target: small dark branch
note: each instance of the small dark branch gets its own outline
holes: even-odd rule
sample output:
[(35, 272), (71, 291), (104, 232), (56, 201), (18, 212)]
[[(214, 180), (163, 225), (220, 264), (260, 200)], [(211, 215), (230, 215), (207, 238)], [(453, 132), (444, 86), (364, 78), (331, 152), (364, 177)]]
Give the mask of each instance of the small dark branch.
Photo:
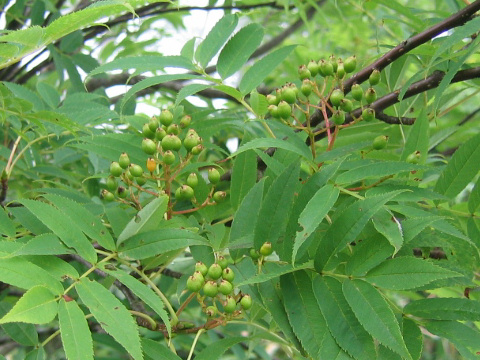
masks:
[(398, 117), (385, 114), (383, 111), (378, 111), (380, 112), (376, 112), (375, 116), (377, 119), (389, 124), (398, 124), (409, 125), (413, 125), (416, 119), (415, 118), (403, 117)]
[(476, 114), (480, 112), (480, 107), (478, 108), (466, 116), (459, 122), (458, 126), (462, 126), (463, 125), (470, 120), (475, 117)]
[(166, 269), (163, 269), (161, 273), (163, 275), (177, 279), (180, 279), (183, 275), (182, 273), (165, 268)]
[(0, 180), (1, 185), (0, 198), (0, 205), (3, 206), (3, 202), (6, 200), (8, 188), (8, 180), (7, 178), (2, 176), (2, 177)]

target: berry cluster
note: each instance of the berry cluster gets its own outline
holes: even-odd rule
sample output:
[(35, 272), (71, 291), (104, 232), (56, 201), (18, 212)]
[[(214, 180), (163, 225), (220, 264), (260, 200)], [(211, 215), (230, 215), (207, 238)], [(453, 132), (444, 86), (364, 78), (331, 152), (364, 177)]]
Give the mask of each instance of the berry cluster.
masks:
[[(201, 305), (204, 312), (210, 317), (216, 316), (218, 314), (224, 317), (234, 317), (241, 314), (241, 309), (248, 310), (252, 305), (252, 299), (250, 295), (239, 292), (235, 293), (233, 282), (235, 275), (233, 270), (228, 267), (228, 260), (222, 256), (219, 256), (216, 262), (209, 267), (200, 261), (196, 263), (194, 272), (187, 280), (187, 289), (192, 292), (198, 294), (197, 298)], [(218, 309), (217, 302), (222, 305), (223, 313)]]
[(250, 257), (255, 261), (259, 260), (263, 262), (263, 258), (272, 254), (273, 250), (271, 242), (265, 242), (260, 248), (259, 252), (253, 248), (250, 249), (249, 252)]

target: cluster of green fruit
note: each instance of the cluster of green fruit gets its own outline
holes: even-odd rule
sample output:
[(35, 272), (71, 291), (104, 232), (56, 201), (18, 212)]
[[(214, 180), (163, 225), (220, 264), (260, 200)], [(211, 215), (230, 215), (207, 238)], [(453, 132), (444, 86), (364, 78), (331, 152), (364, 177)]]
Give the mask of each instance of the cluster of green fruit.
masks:
[(273, 252), (273, 248), (271, 242), (266, 242), (260, 247), (259, 251), (258, 251), (253, 248), (250, 249), (249, 252), (250, 257), (255, 261), (262, 259), (267, 256), (271, 255)]
[[(239, 292), (235, 293), (233, 282), (235, 275), (233, 270), (228, 267), (228, 261), (224, 256), (219, 256), (216, 262), (209, 267), (200, 261), (196, 263), (194, 272), (187, 280), (187, 289), (194, 293), (198, 293), (198, 298), (202, 306), (203, 311), (210, 317), (220, 314), (223, 316), (235, 316), (241, 314), (241, 309), (248, 310), (252, 305), (252, 299), (250, 295)], [(222, 304), (223, 314), (217, 306), (217, 301)], [(211, 304), (204, 303), (206, 299), (211, 299)]]

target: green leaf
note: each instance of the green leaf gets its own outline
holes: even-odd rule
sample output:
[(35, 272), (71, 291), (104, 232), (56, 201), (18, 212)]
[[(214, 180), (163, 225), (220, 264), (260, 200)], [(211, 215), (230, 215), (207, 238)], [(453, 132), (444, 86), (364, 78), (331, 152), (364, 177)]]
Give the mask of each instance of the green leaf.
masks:
[(356, 239), (372, 216), (386, 203), (403, 191), (399, 190), (376, 196), (374, 196), (361, 200), (356, 201), (343, 211), (328, 229), (326, 233), (321, 240), (315, 258), (315, 267), (318, 271), (322, 271), (329, 261), (336, 253), (340, 251), (348, 244)]
[(62, 284), (42, 268), (32, 263), (21, 257), (1, 259), (0, 264), (0, 281), (1, 281), (26, 290), (38, 285), (42, 285), (48, 288), (55, 294), (62, 294), (64, 290)]
[(282, 149), (293, 152), (307, 159), (311, 159), (312, 155), (309, 149), (306, 145), (302, 147), (299, 147), (295, 144), (291, 142), (285, 140), (269, 138), (256, 138), (239, 147), (236, 152), (228, 157), (231, 158), (236, 156), (241, 153), (251, 149), (264, 148), (268, 148), (273, 147)]
[(190, 84), (182, 87), (180, 91), (177, 94), (177, 96), (175, 102), (175, 106), (178, 106), (184, 99), (201, 91), (207, 89), (211, 87), (211, 85), (207, 84)]
[(407, 256), (403, 256), (387, 260), (367, 273), (366, 280), (374, 285), (385, 289), (398, 290), (403, 290), (414, 289), (421, 286), (426, 285), (433, 281), (437, 280), (450, 278), (460, 276), (460, 274), (443, 268), (423, 259)]
[(55, 255), (70, 254), (75, 252), (64, 245), (57, 236), (51, 233), (46, 233), (41, 235), (36, 236), (30, 240), (22, 247), (18, 251), (14, 253), (14, 256), (23, 255), (34, 255), (38, 256), (45, 255)]
[(246, 26), (239, 30), (226, 44), (220, 53), (217, 64), (217, 69), (222, 79), (228, 78), (241, 68), (247, 61), (260, 44), (264, 35), (264, 29), (258, 24), (254, 23)]
[(372, 217), (372, 221), (375, 228), (379, 233), (385, 236), (385, 237), (395, 249), (395, 253), (399, 251), (403, 244), (404, 239), (403, 238), (402, 228), (400, 223), (391, 212), (385, 209), (381, 209)]
[(213, 89), (215, 89), (224, 93), (230, 96), (239, 102), (242, 100), (242, 94), (235, 88), (234, 87), (222, 84), (218, 85), (213, 86)]
[(247, 151), (240, 154), (235, 158), (232, 170), (230, 193), (230, 201), (234, 209), (238, 209), (243, 199), (255, 184), (257, 179), (257, 159), (256, 154), (252, 151)]
[(43, 347), (41, 347), (33, 350), (27, 354), (26, 355), (24, 360), (47, 360), (46, 353)]
[(372, 163), (354, 168), (343, 173), (338, 176), (335, 181), (338, 184), (348, 184), (357, 182), (366, 179), (383, 177), (416, 170), (417, 171), (424, 168), (418, 165), (410, 164), (404, 162), (386, 161), (380, 161), (382, 162)]
[(207, 245), (208, 243), (204, 238), (185, 229), (160, 229), (156, 230), (137, 234), (124, 241), (119, 247), (120, 253), (128, 257), (135, 259), (145, 259), (166, 252), (185, 248), (194, 245)]
[(254, 245), (257, 250), (266, 242), (271, 242), (274, 250), (278, 247), (279, 239), (286, 228), (287, 222), (288, 214), (293, 204), (294, 194), (295, 189), (298, 183), (298, 179), (300, 167), (300, 162), (295, 162), (289, 166), (274, 180), (267, 193), (261, 205), (259, 212), (257, 221), (254, 232)]
[(480, 169), (480, 163), (478, 160), (480, 157), (480, 134), (478, 134), (459, 147), (455, 152), (440, 176), (435, 186), (434, 191), (452, 198), (465, 188), (470, 181), (475, 177)]
[(421, 112), (417, 117), (410, 131), (401, 156), (401, 160), (405, 160), (409, 155), (416, 151), (419, 151), (421, 156), (421, 163), (424, 163), (427, 157), (428, 152), (429, 140), (429, 124), (425, 109), (426, 108), (422, 108)]
[(307, 204), (299, 217), (298, 222), (299, 226), (302, 227), (302, 231), (297, 231), (292, 255), (292, 264), (294, 264), (298, 250), (307, 238), (315, 231), (336, 202), (340, 191), (332, 185), (327, 184), (315, 193), (315, 194)]
[(418, 317), (427, 319), (442, 320), (478, 321), (480, 321), (480, 302), (476, 300), (472, 300), (464, 298), (428, 298), (410, 302), (404, 307), (403, 312)]
[(161, 298), (153, 292), (153, 290), (132, 276), (128, 274), (121, 270), (111, 271), (113, 270), (103, 269), (106, 272), (112, 276), (117, 279), (126, 286), (140, 299), (147, 305), (151, 308), (159, 315), (166, 327), (169, 334), (171, 333), (171, 327), (167, 312), (165, 311), (163, 302)]
[(8, 216), (4, 209), (0, 207), (0, 235), (5, 235), (9, 237), (14, 237), (16, 232), (15, 230), (15, 226), (13, 222)]
[[(31, 324), (21, 323), (7, 323), (0, 326), (6, 334), (13, 340), (17, 343), (23, 345), (29, 346), (33, 346), (38, 344), (38, 335), (36, 330), (35, 325)], [(0, 317), (3, 317), (13, 307), (10, 303), (4, 302), (0, 302)]]
[(199, 45), (195, 53), (195, 59), (197, 60), (201, 67), (205, 68), (212, 59), (224, 44), (232, 33), (237, 25), (238, 19), (237, 15), (233, 14), (227, 14), (219, 20), (205, 38)]
[(348, 279), (343, 282), (343, 290), (344, 296), (358, 320), (365, 330), (383, 345), (407, 359), (412, 359), (407, 349), (401, 334), (400, 327), (390, 306), (380, 293), (370, 284), (361, 280), (350, 280)]
[(360, 324), (354, 314), (344, 297), (341, 283), (335, 279), (327, 277), (317, 276), (313, 281), (313, 288), (316, 299), (330, 331), (333, 336), (340, 347), (357, 360), (371, 359), (375, 359), (375, 350), (373, 340)]
[(248, 343), (250, 339), (247, 337), (239, 336), (237, 337), (228, 337), (212, 343), (207, 347), (195, 356), (195, 360), (215, 360), (220, 359), (223, 354), (234, 345), (239, 343), (244, 342)]
[(480, 178), (478, 178), (476, 183), (470, 194), (468, 201), (468, 208), (469, 212), (473, 214), (477, 209), (480, 205)]
[(357, 243), (353, 249), (353, 254), (348, 261), (346, 265), (346, 272), (348, 275), (363, 276), (370, 270), (386, 260), (393, 255), (394, 249), (384, 237), (380, 235), (372, 235), (372, 236)]
[(77, 283), (75, 287), (80, 298), (90, 311), (104, 330), (108, 333), (121, 345), (122, 345), (135, 360), (143, 359), (138, 328), (133, 318), (125, 307), (114, 295), (98, 282), (91, 281), (85, 277)]
[(20, 322), (36, 324), (45, 324), (51, 322), (57, 314), (57, 306), (56, 297), (50, 290), (43, 286), (35, 286), (27, 291), (15, 304), (11, 310), (2, 318), (0, 320), (0, 324), (12, 322)]
[(433, 321), (425, 324), (425, 328), (430, 332), (441, 337), (448, 339), (456, 348), (464, 359), (469, 359), (473, 360), (477, 359), (480, 352), (480, 335), (479, 331), (459, 322), (453, 321)]
[(313, 264), (310, 262), (295, 267), (289, 264), (276, 264), (274, 266), (273, 262), (268, 268), (268, 271), (258, 274), (243, 281), (235, 286), (241, 286), (264, 282), (278, 277), (282, 275), (291, 273), (299, 271), (305, 269), (311, 268)]
[(402, 330), (403, 338), (406, 344), (408, 350), (414, 360), (418, 360), (421, 358), (423, 346), (423, 338), (422, 331), (414, 320), (403, 317), (402, 320)]
[(97, 258), (95, 250), (90, 242), (72, 220), (67, 217), (59, 210), (51, 206), (44, 202), (32, 200), (24, 199), (19, 201), (38, 219), (54, 233), (69, 247), (75, 249), (77, 253), (92, 264), (96, 262)]
[(263, 117), (268, 111), (268, 103), (266, 99), (266, 95), (260, 94), (255, 90), (253, 90), (250, 94), (250, 104), (252, 109), (257, 117)]
[(62, 299), (59, 303), (58, 311), (59, 325), (63, 346), (67, 359), (90, 360), (94, 360), (93, 343), (90, 330), (84, 314), (83, 312), (75, 301), (66, 301)]
[(180, 360), (182, 359), (165, 346), (156, 341), (146, 338), (142, 337), (141, 340), (142, 347), (145, 354), (146, 355), (153, 360), (161, 359), (164, 360)]
[(168, 196), (160, 196), (149, 203), (141, 210), (136, 215), (127, 225), (118, 237), (117, 242), (117, 247), (127, 239), (137, 234), (148, 231), (158, 229), (160, 222), (164, 219), (164, 215), (167, 209), (168, 201)]
[(240, 92), (244, 95), (250, 92), (258, 86), (290, 53), (297, 45), (289, 45), (275, 50), (262, 58), (258, 61), (256, 61), (254, 65), (248, 69), (240, 82), (239, 87)]

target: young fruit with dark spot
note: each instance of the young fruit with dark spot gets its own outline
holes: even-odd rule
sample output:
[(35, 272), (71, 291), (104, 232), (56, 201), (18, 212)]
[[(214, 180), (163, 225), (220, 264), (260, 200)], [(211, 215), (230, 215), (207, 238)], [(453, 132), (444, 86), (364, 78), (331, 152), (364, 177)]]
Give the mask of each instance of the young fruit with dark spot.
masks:
[(370, 104), (374, 102), (377, 98), (377, 96), (376, 92), (374, 88), (371, 87), (367, 89), (365, 93), (365, 99), (368, 104)]
[(372, 146), (374, 150), (380, 150), (385, 148), (387, 144), (388, 140), (388, 136), (382, 135), (380, 135), (375, 138), (372, 143)]
[(208, 268), (203, 262), (199, 261), (195, 264), (195, 271), (199, 271), (203, 276), (206, 276), (208, 272)]
[(159, 118), (159, 119), (162, 124), (162, 125), (169, 126), (173, 121), (173, 114), (168, 110), (163, 110), (160, 115)]
[(326, 61), (322, 59), (319, 64), (319, 72), (323, 77), (332, 76), (334, 73), (334, 68), (332, 64), (328, 61)]
[(114, 176), (112, 175), (108, 177), (106, 181), (106, 185), (107, 189), (111, 191), (115, 191), (117, 187), (117, 182)]
[(192, 188), (195, 188), (198, 184), (198, 177), (196, 173), (190, 173), (187, 178), (186, 183), (186, 184)]
[(311, 76), (314, 77), (318, 74), (319, 70), (319, 66), (317, 62), (313, 60), (310, 60), (308, 64), (307, 63), (307, 68), (310, 72)]
[(363, 120), (367, 121), (368, 122), (374, 120), (375, 116), (375, 112), (374, 109), (370, 108), (364, 108), (362, 112), (362, 116)]
[(225, 280), (221, 280), (220, 284), (218, 285), (218, 289), (220, 293), (224, 295), (228, 295), (232, 293), (233, 290), (233, 286), (229, 281)]
[(156, 143), (152, 140), (147, 138), (144, 138), (141, 145), (142, 149), (146, 154), (151, 155), (155, 154), (157, 151), (157, 147)]
[(168, 134), (162, 139), (161, 144), (163, 150), (168, 151), (166, 150), (177, 151), (181, 149), (182, 143), (181, 141), (176, 135), (172, 134)]
[(284, 119), (288, 119), (290, 116), (292, 111), (291, 107), (287, 102), (282, 100), (277, 106), (277, 111), (280, 118)]
[(218, 287), (215, 281), (207, 281), (203, 286), (203, 292), (205, 296), (211, 297), (215, 297), (218, 293)]
[(118, 197), (123, 199), (124, 197), (125, 199), (128, 194), (127, 193), (127, 192), (126, 188), (122, 186), (119, 186), (117, 189), (117, 195)]
[(244, 310), (247, 310), (251, 308), (253, 302), (251, 296), (247, 294), (244, 294), (240, 301), (240, 304)]
[(109, 191), (105, 189), (102, 192), (102, 196), (104, 200), (109, 201), (109, 202), (114, 200), (115, 197), (114, 194)]
[(223, 269), (222, 274), (222, 278), (230, 282), (234, 282), (233, 281), (235, 277), (235, 274), (233, 270), (231, 268), (227, 267)]
[(209, 267), (207, 275), (212, 279), (216, 280), (220, 278), (222, 276), (222, 272), (223, 270), (221, 266), (219, 264), (215, 263)]
[(342, 99), (340, 103), (340, 107), (344, 112), (348, 113), (352, 111), (353, 109), (353, 102), (350, 100), (345, 98), (343, 99)]
[(142, 167), (136, 164), (131, 164), (129, 168), (130, 173), (135, 177), (139, 177), (143, 175), (143, 171)]
[(235, 310), (237, 305), (234, 297), (232, 296), (227, 296), (223, 304), (224, 311), (227, 313), (233, 313)]
[(343, 91), (339, 89), (334, 89), (336, 90), (333, 90), (330, 96), (330, 102), (331, 102), (333, 106), (337, 107), (340, 105), (341, 101), (344, 97), (344, 95)]
[(337, 125), (342, 125), (345, 121), (345, 112), (341, 110), (338, 110), (334, 112), (332, 116), (332, 119), (336, 126)]
[(273, 250), (271, 242), (265, 242), (261, 247), (259, 251), (262, 256), (267, 256), (273, 253)]
[(355, 55), (348, 57), (344, 62), (344, 68), (346, 73), (350, 73), (354, 71), (356, 67), (356, 56)]
[(291, 87), (287, 86), (283, 86), (281, 94), (282, 94), (282, 100), (283, 100), (288, 103), (291, 104), (295, 103), (297, 99), (295, 90)]
[(305, 65), (301, 65), (298, 70), (298, 73), (300, 80), (305, 80), (303, 79), (310, 78), (312, 76), (310, 72), (306, 66)]
[(221, 203), (225, 201), (227, 195), (225, 191), (218, 191), (213, 194), (213, 200), (218, 203)]
[(358, 84), (354, 84), (353, 86), (352, 84), (351, 93), (353, 98), (357, 101), (361, 101), (363, 98), (363, 91), (362, 87)]
[(223, 256), (219, 255), (217, 259), (217, 263), (223, 268), (221, 269), (225, 269), (228, 265), (228, 259)]
[(184, 129), (185, 128), (189, 126), (191, 122), (191, 116), (189, 115), (185, 115), (180, 119), (179, 124), (180, 128)]
[(155, 138), (160, 141), (164, 138), (167, 134), (166, 130), (162, 127), (158, 127), (155, 133)]
[(112, 162), (110, 166), (110, 174), (115, 177), (119, 177), (123, 172), (123, 170), (121, 166), (120, 166), (118, 162)]
[(184, 146), (186, 150), (190, 152), (194, 147), (198, 145), (198, 136), (192, 135), (194, 134), (190, 134), (186, 136), (183, 142), (183, 146)]
[(217, 313), (217, 308), (214, 306), (208, 306), (205, 311), (205, 312), (208, 317), (212, 317), (216, 315)]
[(158, 128), (160, 124), (156, 117), (152, 117), (149, 122), (148, 125), (151, 132), (155, 133), (156, 129)]
[(340, 57), (337, 61), (337, 65), (336, 74), (338, 79), (343, 79), (346, 73), (345, 69), (344, 68), (344, 64), (341, 58)]
[(313, 85), (311, 80), (307, 79), (303, 80), (300, 90), (304, 96), (308, 97), (312, 92), (313, 90)]
[(372, 87), (380, 82), (381, 74), (379, 70), (375, 69), (374, 69), (370, 75), (369, 78), (369, 82)]
[(407, 163), (414, 164), (418, 164), (421, 158), (421, 154), (419, 151), (415, 151), (407, 156), (406, 161)]
[(215, 168), (209, 168), (208, 171), (208, 178), (209, 182), (213, 184), (217, 184), (220, 180), (221, 175), (220, 175), (219, 171)]
[(124, 152), (120, 155), (118, 163), (123, 168), (121, 169), (126, 169), (128, 168), (130, 164), (130, 160), (128, 154)]
[(175, 161), (175, 154), (170, 150), (166, 151), (165, 152), (163, 155), (163, 162), (167, 165), (172, 165)]
[(204, 285), (204, 278), (202, 274), (200, 272), (196, 271), (194, 274), (187, 279), (187, 289), (193, 292), (197, 292), (201, 290)]

